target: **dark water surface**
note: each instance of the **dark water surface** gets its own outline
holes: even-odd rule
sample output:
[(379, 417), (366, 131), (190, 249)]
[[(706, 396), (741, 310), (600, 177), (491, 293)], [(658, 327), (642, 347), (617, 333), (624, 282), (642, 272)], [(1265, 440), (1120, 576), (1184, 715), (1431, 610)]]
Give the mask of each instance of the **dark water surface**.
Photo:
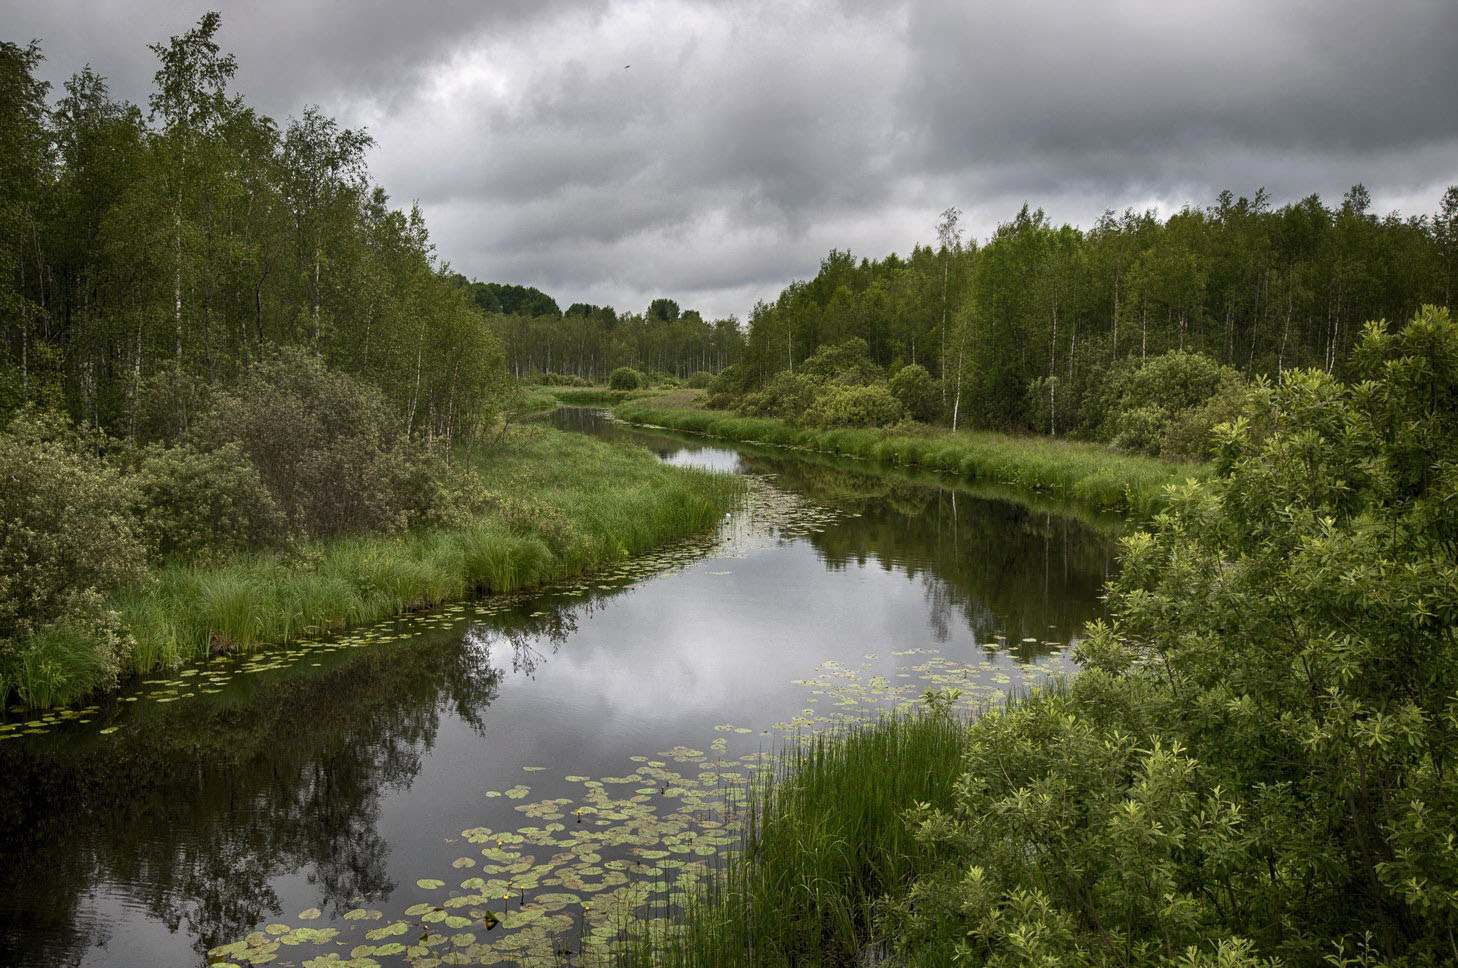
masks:
[(67, 717), (11, 714), (0, 730), (0, 966), (198, 965), (211, 960), (236, 964), (323, 965), (325, 957), (395, 964), (577, 962), (559, 952), (610, 939), (612, 917), (645, 917), (657, 911), (648, 895), (671, 884), (688, 889), (733, 841), (734, 805), (760, 753), (780, 747), (788, 736), (914, 700), (926, 688), (957, 688), (968, 706), (1070, 667), (1065, 650), (1098, 607), (1097, 591), (1112, 566), (1112, 530), (1064, 509), (955, 487), (938, 478), (871, 472), (866, 465), (615, 425), (594, 410), (562, 409), (550, 421), (568, 429), (636, 440), (668, 461), (746, 475), (747, 504), (711, 535), (622, 568), (531, 597), (475, 603), (266, 655), (227, 659), (157, 679)]

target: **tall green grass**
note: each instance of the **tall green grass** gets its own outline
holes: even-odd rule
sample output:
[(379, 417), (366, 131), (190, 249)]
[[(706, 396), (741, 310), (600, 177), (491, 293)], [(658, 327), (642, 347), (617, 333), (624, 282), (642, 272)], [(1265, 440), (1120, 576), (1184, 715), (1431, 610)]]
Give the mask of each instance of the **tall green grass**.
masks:
[(1035, 436), (1016, 436), (991, 432), (945, 431), (918, 437), (879, 429), (811, 429), (795, 427), (782, 420), (742, 417), (687, 407), (658, 406), (655, 402), (629, 402), (617, 406), (615, 413), (626, 421), (740, 440), (825, 452), (894, 464), (924, 467), (970, 480), (1000, 483), (1051, 494), (1095, 508), (1146, 517), (1165, 506), (1165, 486), (1208, 473), (1204, 465), (1180, 464), (1144, 456), (1120, 454), (1104, 446)]
[[(109, 602), (134, 642), (122, 660), (126, 671), (143, 675), (217, 652), (253, 650), (430, 607), (478, 593), (508, 593), (587, 572), (711, 527), (739, 497), (743, 483), (734, 477), (665, 465), (644, 449), (535, 426), (517, 430), (500, 446), (473, 459), (489, 491), (503, 499), (468, 526), (384, 535), (359, 535), (302, 544), (283, 554), (247, 552), (218, 563), (175, 561), (155, 569), (148, 579), (120, 591)], [(98, 666), (96, 643), (57, 633), (30, 665), (16, 670), (15, 692), (33, 706), (46, 706), (72, 701), (113, 680), (114, 669)]]
[(667, 932), (652, 931), (615, 955), (620, 965), (662, 968), (719, 968), (723, 966), (806, 966), (871, 964), (887, 944), (878, 916), (883, 896), (905, 892), (930, 861), (929, 848), (918, 842), (903, 815), (917, 803), (950, 806), (966, 735), (967, 721), (955, 715), (888, 715), (873, 723), (847, 727), (794, 744), (777, 758), (775, 769), (755, 782), (747, 809), (744, 849), (710, 877)]

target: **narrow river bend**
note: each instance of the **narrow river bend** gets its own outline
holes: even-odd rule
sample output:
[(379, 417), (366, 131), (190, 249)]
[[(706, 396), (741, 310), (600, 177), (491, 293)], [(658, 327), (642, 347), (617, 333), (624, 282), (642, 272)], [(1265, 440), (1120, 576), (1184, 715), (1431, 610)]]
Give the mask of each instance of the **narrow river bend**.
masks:
[(1069, 646), (1099, 607), (1098, 590), (1112, 567), (1114, 526), (1059, 507), (848, 462), (626, 427), (593, 410), (559, 409), (550, 420), (565, 429), (632, 439), (669, 461), (747, 475), (747, 504), (713, 535), (536, 595), (464, 605), (271, 654), (225, 659), (139, 685), (88, 710), (33, 719), (11, 712), (0, 737), (0, 966), (159, 966), (230, 962), (296, 966), (329, 953), (390, 963), (506, 963), (611, 940), (623, 917), (651, 917), (669, 891), (689, 889), (733, 842), (735, 806), (751, 771), (789, 736), (913, 700), (927, 689), (957, 688), (968, 706), (1070, 668)]

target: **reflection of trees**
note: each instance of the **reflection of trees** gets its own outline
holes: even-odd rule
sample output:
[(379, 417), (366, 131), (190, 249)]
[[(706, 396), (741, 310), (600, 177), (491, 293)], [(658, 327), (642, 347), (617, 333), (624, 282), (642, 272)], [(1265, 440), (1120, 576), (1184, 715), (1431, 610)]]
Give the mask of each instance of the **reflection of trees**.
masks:
[(89, 742), (62, 737), (21, 750), (0, 749), (5, 786), (0, 794), (0, 898), (24, 908), (0, 920), (0, 964), (50, 966), (77, 961), (86, 948), (105, 941), (104, 928), (78, 920), (79, 900), (100, 881), (116, 884), (170, 928), (187, 930), (197, 951), (236, 937), (281, 910), (272, 883), (284, 873), (303, 872), (337, 913), (359, 898), (387, 895), (394, 888), (387, 874), (388, 845), (377, 829), (382, 795), (412, 782), (437, 734), (440, 710), (451, 708), (474, 726), (495, 697), (501, 674), (486, 653), (461, 646), (459, 633), (434, 633), (408, 643), (326, 656), (320, 669), (295, 668), (255, 687), (250, 681), (234, 688), (230, 702), (182, 702), (174, 706), (134, 709), (125, 731)]
[[(923, 583), (934, 633), (944, 641), (956, 624), (968, 626), (980, 641), (991, 643), (993, 635), (1006, 634), (1013, 654), (1028, 658), (1047, 652), (1041, 641), (1068, 637), (1098, 613), (1100, 590), (1114, 563), (1109, 536), (1075, 518), (1005, 500), (983, 498), (958, 488), (913, 482), (893, 474), (859, 472), (841, 462), (816, 462), (761, 454), (743, 457), (751, 471), (776, 474), (779, 484), (822, 503), (857, 515), (835, 523), (808, 538), (832, 568), (875, 559), (885, 568), (897, 567)], [(1024, 647), (1019, 640), (1033, 636), (1040, 644)]]

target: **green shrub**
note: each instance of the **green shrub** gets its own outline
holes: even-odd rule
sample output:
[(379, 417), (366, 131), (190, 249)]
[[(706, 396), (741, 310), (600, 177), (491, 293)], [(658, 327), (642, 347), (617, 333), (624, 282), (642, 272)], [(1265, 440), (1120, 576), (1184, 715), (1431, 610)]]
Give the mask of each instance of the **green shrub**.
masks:
[(822, 346), (813, 354), (801, 363), (799, 372), (815, 380), (852, 385), (868, 385), (884, 378), (884, 371), (871, 357), (870, 348), (864, 339), (854, 337), (840, 343)]
[(1111, 443), (1116, 449), (1133, 453), (1143, 453), (1155, 456), (1160, 455), (1161, 446), (1171, 423), (1170, 413), (1163, 407), (1158, 405), (1144, 405), (1120, 412), (1115, 423), (1116, 432)]
[(1087, 668), (1069, 686), (973, 724), (953, 805), (920, 809), (912, 817), (924, 842), (942, 851), (936, 867), (886, 910), (908, 963), (1143, 965), (1432, 965), (1452, 963), (1458, 899), (1453, 833), (1458, 821), (1458, 560), (1458, 332), (1447, 311), (1428, 307), (1400, 332), (1370, 324), (1352, 357), (1358, 384), (1347, 388), (1320, 371), (1288, 371), (1277, 384), (1256, 386), (1243, 417), (1217, 429), (1216, 478), (1177, 487), (1151, 529), (1125, 539), (1121, 567), (1108, 589), (1110, 621), (1094, 625), (1079, 649)]
[(131, 481), (98, 457), (97, 442), (85, 439), (64, 418), (48, 414), (21, 413), (0, 434), (0, 622), (0, 703), (13, 688), (23, 700), (37, 705), (96, 688), (115, 678), (127, 644), (114, 615), (103, 607), (103, 594), (123, 584), (144, 578), (145, 548), (133, 512), (138, 497)]
[(0, 598), (0, 641), (27, 636), (68, 615), (94, 615), (93, 593), (109, 590), (142, 575), (147, 554), (133, 513), (138, 497), (132, 482), (98, 456), (95, 449), (61, 417), (47, 414), (21, 413), (0, 434)]
[(774, 376), (759, 390), (745, 395), (737, 409), (743, 415), (753, 417), (778, 417), (794, 421), (799, 419), (814, 403), (823, 388), (820, 382), (806, 375), (783, 371)]
[(629, 391), (642, 388), (647, 388), (647, 380), (640, 372), (628, 367), (619, 367), (610, 374), (608, 385), (610, 389), (615, 390)]
[(697, 371), (690, 375), (685, 384), (688, 387), (694, 389), (705, 389), (709, 388), (714, 378), (713, 374), (703, 370)]
[(744, 393), (750, 373), (742, 364), (733, 364), (722, 370), (718, 375), (713, 378), (708, 387), (711, 400), (716, 398), (727, 402), (735, 399)]
[(892, 425), (903, 419), (905, 414), (901, 403), (883, 384), (864, 386), (849, 386), (831, 385), (824, 388), (804, 414), (801, 421), (805, 426), (817, 428), (843, 427), (850, 428), (883, 427)]
[(235, 389), (221, 392), (193, 430), (192, 439), (200, 449), (212, 450), (234, 443), (255, 468), (295, 533), (320, 537), (352, 531), (385, 531), (397, 529), (435, 510), (437, 466), (421, 446), (406, 439), (401, 421), (381, 392), (369, 384), (328, 368), (315, 357), (290, 349), (252, 366)]
[(141, 527), (151, 547), (163, 556), (178, 554), (228, 553), (250, 547), (276, 543), (285, 537), (287, 521), (259, 474), (235, 442), (206, 452), (188, 445), (149, 448), (139, 465), (137, 476)]
[(942, 409), (940, 384), (920, 364), (910, 364), (899, 369), (888, 382), (888, 390), (900, 403), (907, 416), (912, 420), (930, 423), (940, 418)]

